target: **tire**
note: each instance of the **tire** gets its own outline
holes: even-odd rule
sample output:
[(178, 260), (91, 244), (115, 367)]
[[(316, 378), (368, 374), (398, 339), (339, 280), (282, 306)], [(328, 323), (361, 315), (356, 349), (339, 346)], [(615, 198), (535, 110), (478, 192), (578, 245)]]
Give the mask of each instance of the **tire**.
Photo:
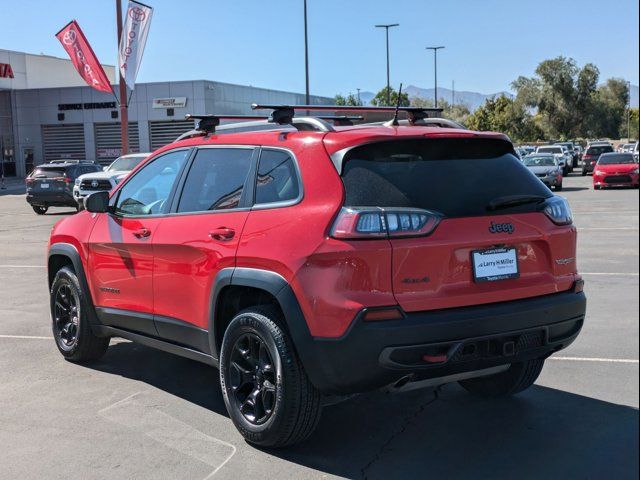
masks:
[(561, 183), (559, 186), (558, 184), (555, 188), (555, 191), (562, 191), (563, 187)]
[[(234, 317), (225, 332), (220, 355), (220, 379), (223, 396), (230, 418), (247, 442), (263, 447), (277, 448), (296, 444), (307, 438), (315, 430), (321, 414), (320, 394), (310, 382), (299, 360), (284, 326), (284, 320), (279, 310), (269, 306), (257, 306), (242, 311)], [(260, 364), (266, 365), (271, 364), (271, 368), (260, 369)], [(260, 360), (255, 363), (250, 359), (254, 356)], [(253, 397), (253, 406), (247, 400)]]
[[(74, 362), (81, 363), (96, 360), (105, 354), (109, 345), (110, 337), (96, 337), (91, 328), (87, 313), (89, 305), (75, 273), (70, 267), (63, 267), (57, 272), (51, 287), (50, 298), (50, 305), (53, 335), (58, 349), (65, 359)], [(67, 303), (65, 304), (63, 297), (67, 297)]]
[(491, 376), (470, 379), (459, 382), (462, 387), (466, 389), (469, 393), (483, 397), (503, 397), (513, 395), (521, 392), (533, 385), (542, 370), (545, 361), (541, 359), (535, 359), (519, 363), (512, 364), (508, 370)]
[(587, 175), (587, 171), (583, 169), (581, 173), (582, 176), (586, 176)]
[(600, 186), (596, 185), (594, 185), (594, 190), (600, 190), (601, 188)]
[(44, 215), (48, 211), (48, 207), (46, 206), (44, 206), (32, 205), (32, 208), (35, 213), (39, 215)]

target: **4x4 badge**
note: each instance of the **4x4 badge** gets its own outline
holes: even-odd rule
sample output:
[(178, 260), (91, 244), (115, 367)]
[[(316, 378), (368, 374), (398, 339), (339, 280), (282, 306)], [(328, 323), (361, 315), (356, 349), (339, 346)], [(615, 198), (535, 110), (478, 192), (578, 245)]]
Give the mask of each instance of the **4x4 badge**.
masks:
[(509, 222), (505, 223), (496, 223), (492, 221), (490, 227), (488, 228), (489, 232), (493, 234), (498, 233), (506, 233), (511, 234), (515, 231), (515, 227), (510, 223)]

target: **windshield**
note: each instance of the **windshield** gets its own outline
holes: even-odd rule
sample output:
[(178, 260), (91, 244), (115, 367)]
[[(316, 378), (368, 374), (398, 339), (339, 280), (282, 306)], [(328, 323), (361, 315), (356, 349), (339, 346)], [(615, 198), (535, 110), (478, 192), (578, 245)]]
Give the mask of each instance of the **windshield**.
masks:
[(554, 158), (550, 157), (528, 157), (524, 159), (524, 164), (528, 167), (550, 167), (557, 166), (557, 163)]
[(607, 155), (602, 155), (598, 161), (599, 165), (626, 164), (631, 164), (636, 163), (632, 154), (605, 154)]
[(132, 156), (120, 157), (117, 159), (108, 167), (107, 171), (130, 171), (140, 163), (145, 157), (143, 154), (139, 156)]
[(562, 148), (560, 147), (539, 147), (537, 151), (537, 153), (545, 153), (562, 154), (563, 152)]
[[(511, 146), (505, 141), (484, 139), (446, 139), (384, 141), (357, 147), (348, 152), (344, 159), (342, 177), (346, 195), (345, 206), (411, 207), (435, 211), (449, 217), (465, 217), (487, 215), (486, 206), (497, 197), (522, 196), (550, 197), (551, 193), (511, 152)], [(515, 213), (538, 211), (537, 202), (510, 206)]]

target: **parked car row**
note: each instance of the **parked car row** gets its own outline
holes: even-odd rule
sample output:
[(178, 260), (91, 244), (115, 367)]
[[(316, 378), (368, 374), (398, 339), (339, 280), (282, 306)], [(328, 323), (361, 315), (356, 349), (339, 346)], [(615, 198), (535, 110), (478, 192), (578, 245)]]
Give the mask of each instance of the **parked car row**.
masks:
[(533, 147), (527, 146), (521, 146), (515, 147), (517, 153), (524, 165), (532, 171), (545, 185), (556, 190), (562, 190), (563, 178), (581, 163), (581, 174), (585, 176), (593, 171), (593, 185), (596, 190), (607, 187), (620, 186), (630, 186), (638, 189), (638, 142), (623, 144), (616, 153), (612, 144), (606, 140), (595, 140), (588, 143), (586, 149), (583, 154), (582, 147), (571, 142), (560, 142), (555, 144), (538, 146), (533, 152)]
[(93, 162), (81, 160), (61, 159), (37, 166), (26, 178), (26, 185), (27, 201), (32, 207), (35, 213), (42, 215), (46, 213), (50, 207), (72, 207), (81, 210), (86, 196), (97, 191), (110, 190), (121, 180), (141, 161), (149, 155), (149, 153), (137, 153), (119, 157), (111, 164), (105, 168)]

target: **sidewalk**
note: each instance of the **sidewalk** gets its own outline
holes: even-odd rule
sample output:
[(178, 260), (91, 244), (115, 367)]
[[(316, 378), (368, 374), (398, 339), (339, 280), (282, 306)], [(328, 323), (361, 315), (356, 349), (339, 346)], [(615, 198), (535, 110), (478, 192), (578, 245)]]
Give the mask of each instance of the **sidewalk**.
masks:
[(0, 195), (13, 194), (25, 194), (25, 182), (24, 178), (13, 177), (9, 177), (4, 179), (4, 183), (2, 183), (2, 179), (0, 177)]

